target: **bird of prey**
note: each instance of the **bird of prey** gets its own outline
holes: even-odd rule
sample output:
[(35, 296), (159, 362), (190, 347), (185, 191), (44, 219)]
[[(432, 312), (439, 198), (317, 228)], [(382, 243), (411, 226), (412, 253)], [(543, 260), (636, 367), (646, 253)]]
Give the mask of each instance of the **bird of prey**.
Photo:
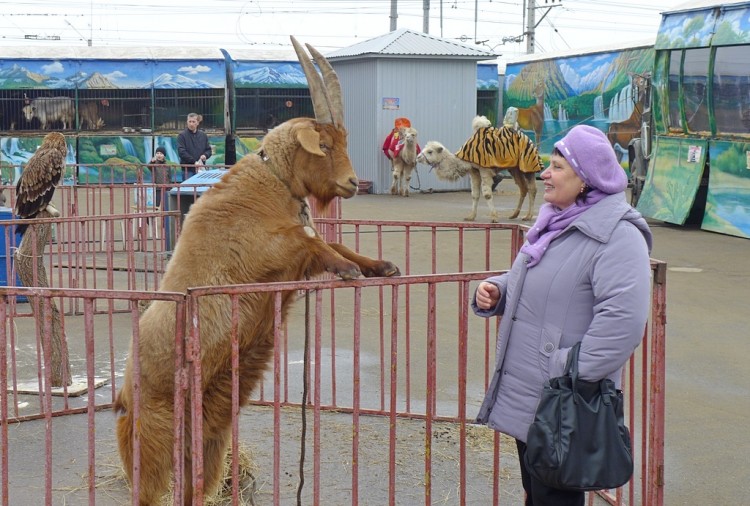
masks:
[[(60, 180), (63, 172), (67, 153), (67, 145), (64, 135), (58, 132), (51, 132), (44, 137), (41, 145), (27, 163), (17, 183), (16, 188), (15, 214), (22, 219), (34, 218), (45, 209), (53, 216), (59, 216), (60, 212), (50, 204), (56, 187)], [(28, 225), (17, 225), (16, 232), (22, 234), (26, 229)]]

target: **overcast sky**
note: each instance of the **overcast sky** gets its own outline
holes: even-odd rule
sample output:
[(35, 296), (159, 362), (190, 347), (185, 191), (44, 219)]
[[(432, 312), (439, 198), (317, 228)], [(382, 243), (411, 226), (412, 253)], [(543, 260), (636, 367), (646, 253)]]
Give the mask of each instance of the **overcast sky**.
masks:
[[(254, 46), (263, 49), (289, 49), (289, 34), (315, 46), (324, 53), (387, 33), (390, 29), (391, 0), (70, 0), (0, 0), (0, 45), (57, 46), (87, 45), (89, 38), (94, 46), (202, 45), (229, 49)], [(684, 0), (537, 0), (536, 53), (591, 47), (596, 45), (654, 39), (660, 20), (660, 12), (684, 3)], [(472, 44), (476, 41), (485, 49), (502, 55), (500, 61), (526, 53), (526, 40), (519, 40), (525, 29), (523, 0), (430, 0), (429, 34)], [(423, 0), (398, 0), (397, 28), (423, 29)]]

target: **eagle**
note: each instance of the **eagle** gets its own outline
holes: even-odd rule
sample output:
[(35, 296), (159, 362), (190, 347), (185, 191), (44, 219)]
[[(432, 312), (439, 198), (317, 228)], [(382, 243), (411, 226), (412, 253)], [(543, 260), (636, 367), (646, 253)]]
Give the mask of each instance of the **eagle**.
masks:
[[(42, 211), (46, 210), (53, 216), (59, 216), (60, 212), (50, 204), (56, 187), (60, 180), (64, 169), (67, 152), (67, 145), (64, 135), (58, 132), (51, 132), (44, 137), (41, 145), (27, 163), (16, 185), (15, 214), (22, 219), (29, 219), (37, 217)], [(16, 234), (23, 234), (29, 225), (21, 224), (16, 227)]]

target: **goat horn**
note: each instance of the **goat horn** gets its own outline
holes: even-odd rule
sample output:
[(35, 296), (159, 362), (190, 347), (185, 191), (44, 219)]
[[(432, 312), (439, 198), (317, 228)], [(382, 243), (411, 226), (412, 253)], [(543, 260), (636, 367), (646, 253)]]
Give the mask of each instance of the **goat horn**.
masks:
[(309, 44), (305, 44), (321, 71), (326, 88), (333, 119), (336, 126), (343, 126), (343, 103), (341, 86), (337, 75), (328, 61), (322, 54)]
[(310, 94), (312, 100), (316, 120), (321, 123), (333, 123), (332, 115), (328, 97), (321, 77), (313, 66), (309, 57), (293, 35), (290, 38), (306, 77)]

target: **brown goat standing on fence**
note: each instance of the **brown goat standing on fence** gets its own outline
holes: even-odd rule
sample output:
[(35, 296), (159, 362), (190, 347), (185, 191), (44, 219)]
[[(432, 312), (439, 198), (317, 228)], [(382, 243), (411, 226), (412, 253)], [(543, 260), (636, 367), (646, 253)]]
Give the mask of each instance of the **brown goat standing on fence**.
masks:
[[(305, 197), (312, 195), (324, 205), (337, 197), (349, 198), (357, 194), (358, 182), (347, 153), (347, 133), (343, 124), (343, 106), (338, 78), (326, 59), (311, 46), (307, 46), (323, 75), (322, 81), (301, 45), (291, 38), (306, 75), (316, 118), (295, 118), (269, 131), (262, 144), (260, 154), (245, 156), (192, 206), (185, 219), (183, 230), (159, 288), (163, 291), (184, 292), (190, 287), (301, 280), (327, 271), (345, 279), (367, 276), (391, 276), (400, 274), (394, 263), (362, 257), (340, 244), (327, 244), (313, 227)], [(115, 403), (119, 447), (124, 466), (132, 483), (134, 436), (140, 439), (140, 505), (154, 505), (167, 490), (172, 469), (175, 317), (174, 304), (155, 300), (142, 315), (139, 326), (140, 346), (137, 358), (131, 351), (126, 368), (124, 384)], [(218, 487), (231, 434), (231, 309), (229, 296), (203, 297), (199, 303), (203, 409), (204, 490), (208, 496)], [(243, 406), (262, 378), (274, 351), (274, 295), (255, 293), (240, 298), (239, 347), (239, 400)], [(184, 504), (192, 504), (190, 407), (186, 411)], [(140, 359), (140, 419), (133, 420), (134, 362)], [(283, 293), (282, 311), (285, 318), (296, 292)]]

